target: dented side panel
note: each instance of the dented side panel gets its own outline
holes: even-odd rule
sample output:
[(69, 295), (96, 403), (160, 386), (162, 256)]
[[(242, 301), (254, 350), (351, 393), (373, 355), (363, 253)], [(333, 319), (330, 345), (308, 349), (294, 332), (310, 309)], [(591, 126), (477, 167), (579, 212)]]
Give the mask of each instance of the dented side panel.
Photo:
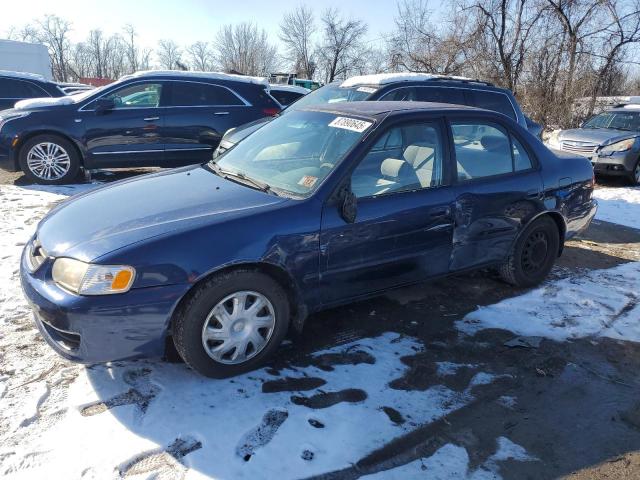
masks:
[(454, 188), (454, 220), (453, 243), (450, 260), (450, 271), (461, 270), (485, 264), (502, 261), (508, 254), (518, 234), (532, 218), (544, 210), (544, 203), (542, 199), (543, 186), (540, 174), (537, 170), (512, 175), (483, 179), (457, 184)]

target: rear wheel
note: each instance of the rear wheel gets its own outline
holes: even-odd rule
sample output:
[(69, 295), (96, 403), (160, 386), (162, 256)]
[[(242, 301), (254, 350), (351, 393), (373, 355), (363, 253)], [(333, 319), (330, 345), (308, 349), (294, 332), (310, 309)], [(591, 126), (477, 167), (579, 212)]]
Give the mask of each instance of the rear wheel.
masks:
[(549, 273), (558, 255), (560, 238), (557, 225), (549, 216), (543, 216), (531, 223), (522, 233), (516, 242), (510, 255), (499, 269), (502, 279), (511, 284), (521, 287), (530, 287), (539, 284)]
[(176, 314), (173, 336), (176, 348), (187, 364), (195, 370), (208, 377), (221, 378), (239, 374), (261, 366), (279, 345), (287, 332), (289, 321), (289, 304), (285, 290), (270, 277), (259, 272), (248, 270), (239, 270), (214, 276), (199, 287), (192, 296)]
[(72, 143), (58, 135), (38, 135), (28, 140), (22, 147), (19, 154), (19, 163), (22, 170), (31, 181), (42, 184), (60, 184), (71, 183), (76, 179), (80, 165), (79, 155)]

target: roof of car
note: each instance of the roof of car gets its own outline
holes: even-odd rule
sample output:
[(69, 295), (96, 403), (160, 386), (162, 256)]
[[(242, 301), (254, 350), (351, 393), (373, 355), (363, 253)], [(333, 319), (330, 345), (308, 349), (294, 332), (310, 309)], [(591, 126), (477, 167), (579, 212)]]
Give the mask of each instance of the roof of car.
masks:
[(640, 104), (636, 103), (632, 103), (628, 104), (620, 105), (610, 108), (608, 108), (607, 111), (627, 112), (632, 111), (640, 111)]
[(216, 72), (189, 71), (175, 70), (148, 70), (146, 71), (139, 71), (129, 75), (120, 78), (119, 81), (133, 78), (160, 77), (165, 77), (203, 79), (209, 79), (231, 81), (248, 83), (262, 85), (268, 88), (269, 84), (266, 78)]
[(397, 73), (385, 73), (369, 75), (356, 76), (346, 79), (339, 85), (344, 88), (365, 85), (373, 85), (381, 87), (385, 85), (402, 82), (429, 81), (439, 80), (481, 84), (488, 86), (493, 86), (493, 84), (479, 80), (460, 76), (448, 76), (435, 74), (414, 72), (401, 72)]
[(44, 82), (53, 83), (48, 80), (42, 75), (33, 73), (25, 72), (20, 72), (4, 70), (0, 70), (0, 76), (16, 78), (30, 80), (34, 80)]
[(343, 102), (318, 105), (311, 105), (300, 110), (308, 110), (323, 111), (348, 115), (361, 115), (374, 117), (392, 112), (409, 111), (422, 111), (426, 110), (433, 111), (474, 111), (496, 113), (490, 111), (464, 105), (426, 102), (388, 101), (357, 101), (355, 102)]

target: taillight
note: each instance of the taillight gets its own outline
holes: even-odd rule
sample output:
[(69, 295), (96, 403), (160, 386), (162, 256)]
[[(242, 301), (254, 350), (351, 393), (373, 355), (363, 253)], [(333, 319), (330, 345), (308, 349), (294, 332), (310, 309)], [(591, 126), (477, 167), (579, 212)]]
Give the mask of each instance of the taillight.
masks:
[(281, 110), (279, 108), (275, 107), (271, 108), (263, 108), (263, 110), (262, 111), (265, 116), (275, 116), (279, 114)]

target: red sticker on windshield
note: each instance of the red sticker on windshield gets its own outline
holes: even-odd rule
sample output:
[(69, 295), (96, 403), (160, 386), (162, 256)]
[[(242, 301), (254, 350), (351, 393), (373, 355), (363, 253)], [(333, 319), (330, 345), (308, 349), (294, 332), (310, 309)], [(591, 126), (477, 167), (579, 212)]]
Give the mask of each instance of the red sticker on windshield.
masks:
[(318, 179), (318, 177), (310, 176), (306, 175), (302, 177), (298, 183), (300, 185), (310, 189), (314, 186)]

